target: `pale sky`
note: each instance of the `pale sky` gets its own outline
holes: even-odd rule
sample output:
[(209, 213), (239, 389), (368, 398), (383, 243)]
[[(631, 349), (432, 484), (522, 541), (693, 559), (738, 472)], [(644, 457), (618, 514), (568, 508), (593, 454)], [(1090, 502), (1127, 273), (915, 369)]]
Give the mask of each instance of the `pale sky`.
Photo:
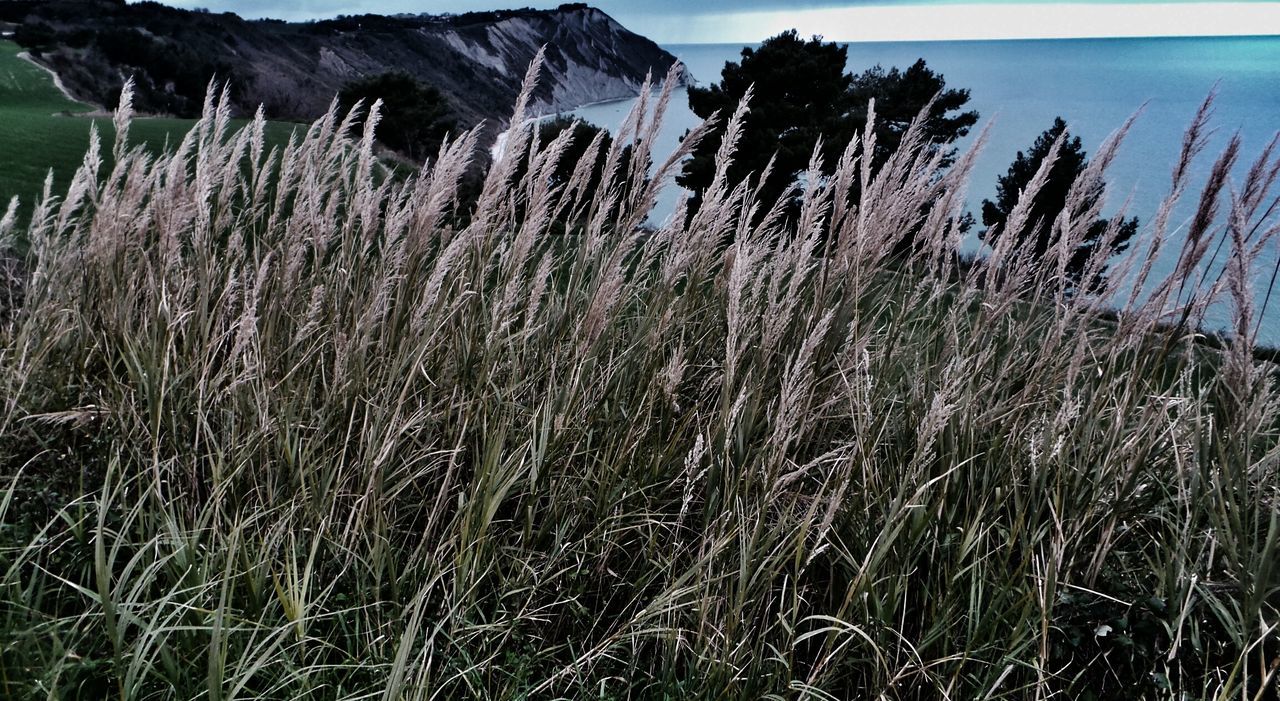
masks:
[[(1031, 2), (999, 0), (977, 3), (967, 0), (881, 0), (873, 2), (786, 2), (782, 0), (599, 0), (590, 4), (604, 10), (628, 28), (661, 43), (754, 43), (793, 27), (803, 36), (820, 35), (831, 41), (852, 41), (1169, 36), (1280, 35), (1280, 1), (1263, 0), (1243, 1), (1119, 2), (1100, 0), (1081, 2)], [(178, 7), (205, 7), (213, 11), (232, 11), (249, 18), (270, 17), (291, 20), (317, 19), (342, 14), (434, 13), (519, 7), (551, 8), (561, 3), (530, 0), (189, 0), (165, 0)]]

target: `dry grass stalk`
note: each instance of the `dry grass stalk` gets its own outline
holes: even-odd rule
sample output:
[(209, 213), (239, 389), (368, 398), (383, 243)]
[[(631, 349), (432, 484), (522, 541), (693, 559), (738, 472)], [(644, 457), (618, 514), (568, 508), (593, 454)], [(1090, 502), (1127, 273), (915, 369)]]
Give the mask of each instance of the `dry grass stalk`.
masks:
[[(1146, 245), (1123, 261), (1089, 260), (1136, 273), (1118, 325), (1104, 320), (1105, 296), (1059, 294), (1065, 259), (1100, 212), (1097, 194), (1124, 130), (1102, 149), (1056, 223), (1056, 249), (1039, 261), (1005, 238), (970, 271), (957, 271), (960, 213), (973, 152), (946, 168), (916, 122), (882, 166), (873, 167), (874, 129), (845, 147), (829, 179), (815, 150), (796, 218), (759, 196), (766, 173), (732, 183), (727, 171), (750, 117), (745, 100), (727, 122), (712, 184), (692, 218), (684, 204), (654, 232), (641, 224), (702, 127), (657, 167), (649, 152), (672, 92), (642, 99), (607, 153), (601, 189), (587, 191), (604, 140), (593, 143), (562, 188), (549, 180), (571, 137), (542, 142), (523, 116), (542, 55), (527, 74), (507, 143), (471, 212), (458, 212), (459, 183), (476, 154), (478, 132), (459, 134), (418, 174), (390, 178), (374, 159), (372, 133), (335, 109), (279, 151), (266, 152), (262, 117), (233, 132), (225, 95), (212, 86), (202, 121), (172, 152), (152, 156), (120, 139), (104, 175), (97, 140), (63, 197), (48, 182), (27, 234), (33, 252), (20, 307), (0, 333), (0, 690), (11, 696), (81, 691), (118, 697), (557, 697), (1068, 698), (1083, 692), (1228, 699), (1263, 693), (1276, 642), (1278, 392), (1269, 366), (1254, 359), (1256, 262), (1277, 232), (1272, 192), (1280, 167), (1268, 147), (1220, 214), (1239, 146), (1234, 140), (1212, 170), (1173, 276), (1144, 291), (1205, 138), (1212, 101), (1196, 115)], [(1233, 309), (1232, 345), (1223, 353), (1189, 341), (1170, 316), (1192, 323), (1216, 303)], [(1020, 229), (1050, 166), (1045, 163), (1009, 223)], [(1215, 247), (1227, 254), (1225, 274), (1212, 271)], [(127, 136), (128, 95), (115, 119)]]

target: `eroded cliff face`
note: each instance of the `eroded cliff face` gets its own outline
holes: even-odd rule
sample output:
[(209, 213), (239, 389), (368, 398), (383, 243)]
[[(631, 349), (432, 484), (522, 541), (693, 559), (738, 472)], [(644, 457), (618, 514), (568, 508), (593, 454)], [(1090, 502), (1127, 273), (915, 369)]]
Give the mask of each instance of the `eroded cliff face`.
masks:
[(586, 103), (635, 96), (648, 73), (661, 80), (676, 58), (649, 40), (631, 32), (599, 10), (578, 4), (549, 11), (515, 10), (448, 16), (358, 16), (308, 23), (244, 20), (234, 15), (183, 11), (154, 3), (124, 4), (115, 0), (22, 0), (0, 3), (0, 19), (18, 23), (17, 39), (28, 47), (40, 62), (58, 72), (70, 90), (85, 101), (113, 106), (125, 77), (132, 75), (137, 86), (136, 106), (143, 111), (187, 115), (198, 112), (209, 79), (230, 80), (234, 105), (247, 115), (262, 104), (270, 118), (309, 119), (322, 114), (340, 88), (353, 79), (393, 70), (404, 71), (441, 90), (448, 97), (462, 126), (486, 122), (494, 133), (505, 125), (526, 69), (540, 47), (546, 46), (546, 62), (530, 108), (536, 113), (563, 111)]
[(650, 40), (630, 32), (602, 11), (590, 7), (572, 8), (541, 14), (523, 14), (480, 26), (443, 29), (441, 36), (449, 46), (479, 64), (495, 70), (509, 80), (519, 80), (539, 46), (547, 45), (547, 59), (543, 72), (543, 86), (531, 107), (537, 112), (563, 111), (589, 103), (638, 95), (647, 71), (653, 71), (655, 80), (660, 80), (675, 59)]

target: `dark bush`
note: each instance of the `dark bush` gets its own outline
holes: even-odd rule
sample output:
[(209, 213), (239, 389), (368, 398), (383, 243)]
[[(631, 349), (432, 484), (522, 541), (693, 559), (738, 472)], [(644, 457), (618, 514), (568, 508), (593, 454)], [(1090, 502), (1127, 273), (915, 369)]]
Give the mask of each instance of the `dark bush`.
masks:
[[(344, 110), (349, 109), (358, 101), (363, 101), (366, 112), (375, 100), (381, 99), (383, 103), (377, 134), (378, 140), (387, 147), (415, 161), (422, 161), (434, 155), (448, 133), (456, 126), (450, 105), (438, 89), (425, 84), (405, 72), (389, 72), (354, 81), (344, 86), (338, 97)], [(363, 118), (357, 124), (363, 124)]]
[(13, 41), (24, 48), (36, 52), (49, 49), (57, 43), (58, 33), (47, 24), (35, 22), (21, 25), (14, 31)]

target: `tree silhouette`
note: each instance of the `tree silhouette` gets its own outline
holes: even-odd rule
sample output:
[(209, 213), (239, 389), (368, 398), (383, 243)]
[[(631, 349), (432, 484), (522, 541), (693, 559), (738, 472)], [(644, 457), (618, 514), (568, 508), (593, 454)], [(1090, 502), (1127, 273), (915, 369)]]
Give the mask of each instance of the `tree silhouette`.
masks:
[[(1075, 203), (1068, 202), (1074, 182), (1088, 166), (1088, 160), (1079, 137), (1072, 137), (1063, 119), (1056, 117), (1053, 126), (1038, 137), (1027, 153), (1019, 152), (1005, 175), (998, 178), (996, 201), (984, 200), (982, 207), (982, 221), (986, 228), (978, 236), (993, 247), (1004, 236), (1014, 236), (1017, 249), (1028, 251), (1037, 260), (1043, 260), (1057, 241), (1053, 223), (1060, 213), (1070, 205), (1074, 211), (1084, 211), (1094, 206), (1105, 193), (1101, 184), (1079, 195)], [(1081, 242), (1072, 253), (1066, 267), (1067, 279), (1062, 282), (1072, 292), (1081, 290), (1098, 291), (1105, 285), (1105, 268), (1088, 280), (1083, 280), (1091, 256), (1104, 241), (1109, 220), (1099, 219), (1090, 225)], [(1016, 231), (1005, 230), (1019, 199), (1061, 136), (1063, 143), (1042, 187), (1035, 193), (1026, 218)], [(1137, 218), (1122, 221), (1115, 236), (1109, 243), (1109, 256), (1124, 252), (1138, 228)]]
[[(922, 59), (905, 71), (875, 67), (857, 76), (846, 72), (847, 47), (815, 37), (803, 41), (793, 29), (766, 40), (759, 48), (743, 48), (740, 62), (726, 62), (718, 84), (688, 89), (691, 110), (704, 120), (718, 110), (723, 116), (732, 112), (749, 87), (754, 86), (752, 109), (728, 175), (734, 181), (762, 172), (772, 156), (777, 155), (772, 175), (762, 190), (766, 202), (795, 195), (796, 176), (806, 168), (816, 143), (822, 137), (824, 164), (831, 171), (847, 142), (866, 127), (868, 100), (875, 98), (877, 145), (872, 164), (879, 166), (898, 145), (908, 124), (938, 94), (926, 126), (928, 138), (937, 144), (948, 144), (965, 135), (979, 116), (973, 111), (954, 114), (968, 102), (968, 90), (945, 89), (944, 77), (931, 71)], [(697, 207), (714, 174), (714, 160), (723, 132), (723, 125), (700, 143), (676, 181), (694, 193), (690, 208)]]
[[(946, 89), (944, 77), (928, 68), (924, 59), (919, 59), (904, 72), (894, 67), (886, 71), (878, 65), (854, 78), (851, 90), (852, 116), (861, 129), (866, 122), (868, 101), (875, 98), (876, 165), (880, 164), (899, 147), (903, 134), (932, 98), (938, 97), (930, 108), (924, 128), (929, 138), (937, 144), (949, 144), (966, 135), (979, 118), (976, 111), (958, 112), (968, 103), (969, 91), (964, 89)], [(944, 160), (944, 165), (950, 165), (955, 149), (950, 149)]]

